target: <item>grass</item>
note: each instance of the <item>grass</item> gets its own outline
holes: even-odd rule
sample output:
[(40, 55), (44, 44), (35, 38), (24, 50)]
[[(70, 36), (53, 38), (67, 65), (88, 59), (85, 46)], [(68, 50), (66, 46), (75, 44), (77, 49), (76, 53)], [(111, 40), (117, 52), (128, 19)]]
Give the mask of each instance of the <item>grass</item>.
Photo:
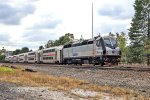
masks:
[(1, 66), (0, 69), (0, 73), (14, 73), (16, 71), (14, 69), (6, 67)]
[[(133, 91), (121, 88), (116, 88), (108, 86), (102, 86), (94, 85), (82, 80), (80, 80), (64, 77), (56, 77), (42, 73), (38, 72), (34, 73), (28, 72), (24, 72), (20, 69), (13, 69), (6, 67), (0, 67), (0, 81), (3, 81), (17, 84), (18, 85), (30, 86), (35, 87), (48, 87), (52, 90), (60, 90), (68, 92), (73, 89), (78, 89), (76, 88), (82, 89), (94, 91), (100, 92), (104, 92), (112, 94), (118, 96), (125, 96), (127, 98), (137, 97), (143, 98), (145, 97), (139, 96), (135, 93)], [(128, 100), (130, 99), (125, 99)]]

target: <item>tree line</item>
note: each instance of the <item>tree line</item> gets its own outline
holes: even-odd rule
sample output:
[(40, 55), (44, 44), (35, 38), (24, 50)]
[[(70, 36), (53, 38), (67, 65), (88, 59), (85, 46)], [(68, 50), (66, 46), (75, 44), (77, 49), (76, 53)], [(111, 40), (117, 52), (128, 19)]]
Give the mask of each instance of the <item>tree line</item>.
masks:
[(135, 0), (135, 2), (133, 6), (134, 6), (135, 13), (132, 19), (131, 26), (129, 30), (129, 35), (128, 33), (130, 41), (129, 50), (130, 55), (129, 57), (131, 62), (137, 63), (141, 63), (144, 61), (140, 58), (144, 55), (147, 55), (147, 62), (149, 65), (150, 58), (149, 53), (150, 55), (150, 0)]

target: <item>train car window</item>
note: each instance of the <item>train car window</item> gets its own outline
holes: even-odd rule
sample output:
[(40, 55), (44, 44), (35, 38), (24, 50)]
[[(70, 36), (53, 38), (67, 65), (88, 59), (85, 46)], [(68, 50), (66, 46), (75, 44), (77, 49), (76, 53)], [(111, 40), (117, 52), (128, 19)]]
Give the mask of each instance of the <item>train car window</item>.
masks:
[(51, 52), (55, 52), (55, 49), (51, 49)]
[(76, 46), (81, 46), (81, 43), (77, 43)]
[(34, 58), (28, 58), (28, 60), (34, 60)]
[(68, 44), (68, 48), (71, 47), (71, 44)]
[(87, 45), (87, 41), (83, 41), (82, 44), (83, 45)]
[(101, 45), (100, 40), (97, 40), (96, 43), (96, 44), (99, 48)]
[(27, 55), (35, 55), (35, 53), (30, 53)]
[(88, 44), (93, 44), (93, 41), (89, 41)]
[(75, 47), (76, 45), (77, 44), (72, 44), (72, 47)]
[(67, 44), (66, 46), (65, 44), (63, 48), (67, 48)]

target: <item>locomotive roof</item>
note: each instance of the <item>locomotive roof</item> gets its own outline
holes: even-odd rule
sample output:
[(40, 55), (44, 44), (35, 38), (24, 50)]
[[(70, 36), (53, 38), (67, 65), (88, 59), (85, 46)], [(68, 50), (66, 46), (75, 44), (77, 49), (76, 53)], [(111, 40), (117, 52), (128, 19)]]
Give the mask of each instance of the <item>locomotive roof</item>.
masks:
[(45, 50), (54, 49), (62, 49), (63, 47), (63, 45), (61, 45), (59, 46), (51, 47), (43, 49), (41, 50)]
[(115, 38), (117, 37), (109, 36), (104, 36), (101, 38)]

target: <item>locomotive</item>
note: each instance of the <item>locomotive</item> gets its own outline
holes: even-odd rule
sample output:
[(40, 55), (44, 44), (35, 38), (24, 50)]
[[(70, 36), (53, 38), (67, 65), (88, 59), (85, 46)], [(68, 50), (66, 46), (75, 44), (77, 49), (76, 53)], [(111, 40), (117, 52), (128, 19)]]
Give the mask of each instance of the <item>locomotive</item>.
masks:
[(115, 38), (110, 36), (103, 36), (105, 37), (98, 36), (93, 39), (81, 40), (67, 43), (67, 44), (54, 47), (47, 48), (40, 50), (34, 51), (8, 57), (9, 62), (32, 63), (45, 63), (64, 64), (81, 64), (79, 65), (86, 64), (100, 65), (102, 66), (109, 63), (114, 64), (118, 64), (119, 61), (120, 63), (121, 55), (121, 51), (119, 47)]

